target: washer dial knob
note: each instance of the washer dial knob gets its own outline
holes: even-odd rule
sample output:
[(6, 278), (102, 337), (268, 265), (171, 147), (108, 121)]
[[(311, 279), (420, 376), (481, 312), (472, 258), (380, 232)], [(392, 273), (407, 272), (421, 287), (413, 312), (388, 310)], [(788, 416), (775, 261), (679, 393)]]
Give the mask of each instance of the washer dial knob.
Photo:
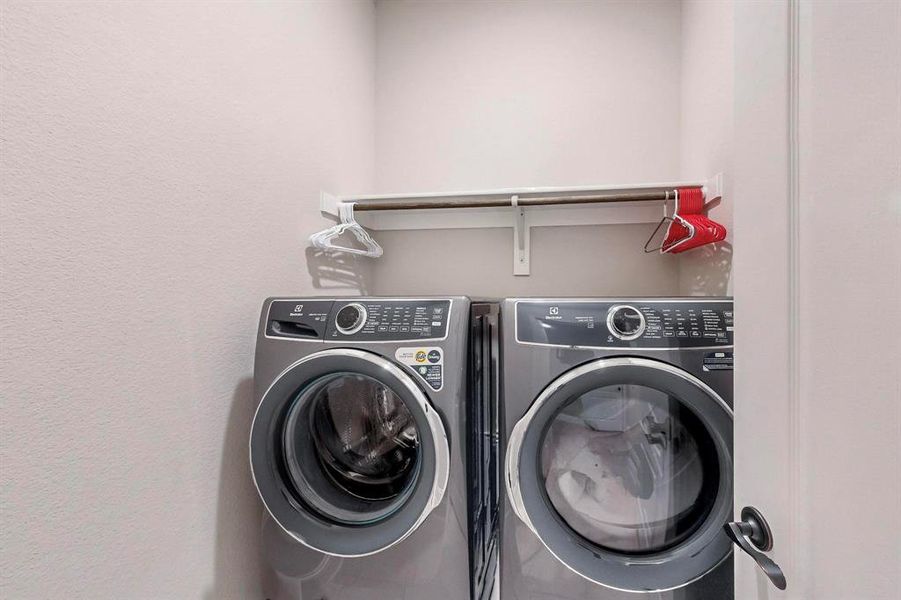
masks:
[(341, 334), (350, 335), (360, 330), (365, 324), (367, 317), (366, 309), (363, 305), (356, 303), (351, 303), (341, 308), (338, 312), (335, 318), (336, 327)]
[(619, 339), (626, 341), (637, 339), (644, 333), (646, 325), (645, 319), (643, 313), (635, 307), (624, 305), (618, 305), (610, 308), (607, 317), (607, 325), (611, 334)]

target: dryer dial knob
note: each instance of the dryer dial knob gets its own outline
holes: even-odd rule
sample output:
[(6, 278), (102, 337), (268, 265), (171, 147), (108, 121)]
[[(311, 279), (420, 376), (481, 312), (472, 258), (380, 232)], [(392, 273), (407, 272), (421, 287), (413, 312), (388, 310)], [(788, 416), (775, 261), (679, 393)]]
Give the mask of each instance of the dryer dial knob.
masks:
[(626, 305), (620, 305), (609, 308), (607, 318), (607, 325), (609, 330), (612, 335), (622, 340), (627, 341), (636, 339), (643, 334), (646, 326), (644, 315), (641, 311), (634, 307)]
[(352, 303), (341, 308), (338, 312), (335, 318), (335, 324), (338, 331), (343, 334), (350, 335), (360, 330), (365, 324), (367, 317), (366, 309), (363, 305), (356, 303)]

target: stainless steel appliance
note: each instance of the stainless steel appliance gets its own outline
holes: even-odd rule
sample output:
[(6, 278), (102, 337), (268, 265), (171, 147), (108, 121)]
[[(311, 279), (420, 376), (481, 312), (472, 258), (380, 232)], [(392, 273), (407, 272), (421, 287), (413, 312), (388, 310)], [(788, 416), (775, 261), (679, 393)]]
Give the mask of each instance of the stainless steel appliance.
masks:
[(639, 593), (655, 593), (654, 598), (733, 598), (731, 543), (722, 527), (732, 519), (733, 460), (732, 441), (733, 310), (731, 298), (666, 298), (534, 299), (507, 299), (503, 307), (503, 361), (506, 500), (503, 513), (500, 590), (502, 599), (623, 600)]
[(478, 412), (469, 410), (467, 389), (480, 381), (470, 381), (470, 301), (463, 297), (438, 298), (271, 298), (263, 305), (254, 366), (255, 393), (259, 404), (250, 435), (250, 454), (253, 477), (267, 513), (262, 527), (267, 569), (266, 597), (311, 600), (391, 599), (448, 600), (480, 593), (485, 581), (473, 584), (472, 549), (468, 537), (473, 485), (481, 495), (481, 485), (468, 474), (469, 428), (487, 425), (466, 422)]

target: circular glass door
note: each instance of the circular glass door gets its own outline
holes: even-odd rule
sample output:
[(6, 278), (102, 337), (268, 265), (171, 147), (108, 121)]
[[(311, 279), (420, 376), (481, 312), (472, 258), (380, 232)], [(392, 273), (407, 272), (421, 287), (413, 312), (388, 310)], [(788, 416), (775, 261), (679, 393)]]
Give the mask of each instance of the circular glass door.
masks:
[(321, 377), (299, 392), (288, 407), (283, 434), (285, 461), (291, 482), (307, 502), (324, 517), (348, 524), (368, 523), (385, 517), (401, 506), (412, 490), (420, 467), (420, 433), (412, 413), (402, 398), (383, 382), (362, 374), (343, 372)]
[(251, 467), (261, 498), (275, 521), (295, 539), (319, 551), (341, 556), (361, 556), (380, 551), (396, 543), (414, 531), (443, 496), (448, 474), (448, 444), (441, 420), (413, 379), (391, 362), (379, 356), (358, 350), (338, 349), (319, 352), (292, 365), (276, 379), (262, 399), (253, 423), (251, 438)]
[(554, 416), (544, 436), (540, 457), (545, 490), (553, 507), (570, 528), (587, 541), (614, 552), (629, 554), (645, 554), (659, 552), (682, 543), (702, 525), (714, 503), (719, 485), (719, 462), (712, 439), (700, 421), (689, 409), (660, 390), (640, 385), (611, 385), (592, 390), (573, 399)]
[(507, 484), (514, 510), (557, 558), (588, 579), (611, 588), (632, 591), (660, 591), (684, 586), (716, 567), (732, 550), (721, 528), (731, 515), (732, 492), (731, 471), (731, 410), (713, 391), (694, 377), (667, 364), (646, 359), (620, 358), (596, 360), (566, 373), (543, 392), (514, 429), (508, 449)]

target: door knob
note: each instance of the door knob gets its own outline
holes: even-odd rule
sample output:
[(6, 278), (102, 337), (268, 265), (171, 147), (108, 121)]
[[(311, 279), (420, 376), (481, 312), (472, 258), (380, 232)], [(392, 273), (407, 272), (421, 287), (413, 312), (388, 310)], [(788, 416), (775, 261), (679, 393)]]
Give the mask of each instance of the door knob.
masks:
[(757, 565), (767, 576), (776, 588), (782, 590), (786, 589), (787, 583), (782, 569), (769, 557), (764, 552), (771, 550), (773, 546), (773, 538), (771, 529), (763, 516), (756, 508), (748, 506), (741, 510), (741, 521), (726, 523), (724, 527), (726, 533), (737, 546), (753, 558)]

